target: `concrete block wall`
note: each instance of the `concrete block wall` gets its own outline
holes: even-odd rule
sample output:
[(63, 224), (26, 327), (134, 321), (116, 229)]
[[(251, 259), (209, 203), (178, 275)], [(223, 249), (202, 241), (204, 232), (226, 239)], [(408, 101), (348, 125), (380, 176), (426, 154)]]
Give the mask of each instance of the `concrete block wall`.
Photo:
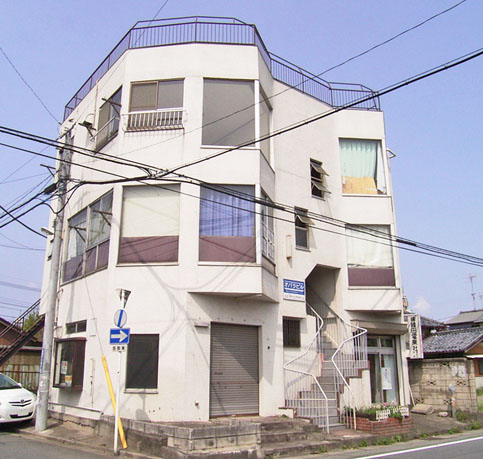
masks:
[(471, 361), (463, 357), (458, 358), (414, 360), (409, 360), (409, 376), (410, 384), (415, 403), (422, 403), (431, 405), (435, 411), (451, 411), (451, 393), (448, 386), (453, 385), (455, 389), (456, 410), (474, 414), (478, 411), (474, 367)]

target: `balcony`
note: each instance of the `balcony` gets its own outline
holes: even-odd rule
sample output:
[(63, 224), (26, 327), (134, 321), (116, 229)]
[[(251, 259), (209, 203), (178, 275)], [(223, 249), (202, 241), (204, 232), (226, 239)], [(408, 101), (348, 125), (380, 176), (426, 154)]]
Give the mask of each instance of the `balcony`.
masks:
[(170, 130), (183, 129), (183, 109), (179, 108), (180, 109), (159, 110), (141, 111), (131, 112), (126, 115), (127, 119), (126, 127), (126, 131), (131, 132), (157, 130)]
[(198, 16), (161, 20), (141, 21), (132, 27), (97, 68), (67, 104), (64, 113), (64, 121), (68, 117), (96, 84), (121, 57), (127, 50), (141, 48), (193, 43), (256, 46), (274, 79), (294, 88), (333, 107), (340, 107), (351, 105), (350, 108), (366, 110), (380, 110), (379, 99), (372, 90), (360, 84), (342, 83), (331, 83), (304, 69), (268, 51), (255, 25), (246, 23), (234, 18), (223, 18)]

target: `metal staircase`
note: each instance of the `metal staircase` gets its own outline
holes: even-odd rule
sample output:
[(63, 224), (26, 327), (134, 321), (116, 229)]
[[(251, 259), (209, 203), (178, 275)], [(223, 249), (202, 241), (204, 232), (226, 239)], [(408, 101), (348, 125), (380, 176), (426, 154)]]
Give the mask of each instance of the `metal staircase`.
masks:
[[(302, 354), (284, 364), (285, 376), (285, 391), (286, 407), (294, 409), (295, 416), (309, 418), (313, 423), (327, 431), (342, 424), (349, 424), (356, 429), (355, 411), (356, 401), (348, 381), (350, 377), (360, 376), (360, 370), (368, 368), (367, 351), (367, 330), (353, 325), (337, 314), (313, 291), (309, 288), (307, 292), (307, 314), (315, 317), (316, 327), (316, 334), (308, 347)], [(347, 414), (354, 418), (350, 423), (346, 422)]]
[(22, 328), (25, 319), (32, 313), (37, 311), (41, 300), (39, 300), (25, 311), (7, 327), (0, 332), (0, 339), (8, 333), (8, 332), (13, 331), (18, 335), (14, 341), (4, 348), (0, 349), (0, 366), (6, 362), (15, 354), (27, 343), (31, 340), (34, 336), (44, 325), (45, 316), (41, 315), (25, 333)]

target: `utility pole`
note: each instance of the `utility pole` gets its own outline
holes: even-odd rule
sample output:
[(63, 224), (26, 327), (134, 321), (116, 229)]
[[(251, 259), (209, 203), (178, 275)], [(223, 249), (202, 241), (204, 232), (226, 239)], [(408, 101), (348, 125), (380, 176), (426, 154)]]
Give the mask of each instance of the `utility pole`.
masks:
[(68, 181), (70, 177), (70, 161), (72, 154), (69, 147), (72, 143), (72, 138), (69, 130), (65, 135), (66, 137), (65, 146), (59, 149), (59, 161), (57, 185), (58, 196), (57, 205), (57, 211), (54, 221), (54, 232), (47, 300), (43, 337), (38, 395), (36, 419), (35, 424), (35, 430), (43, 432), (47, 427), (50, 382), (50, 378), (52, 363), (52, 353), (54, 333), (55, 317), (55, 309), (57, 298), (58, 284), (60, 268), (63, 226), (65, 199)]

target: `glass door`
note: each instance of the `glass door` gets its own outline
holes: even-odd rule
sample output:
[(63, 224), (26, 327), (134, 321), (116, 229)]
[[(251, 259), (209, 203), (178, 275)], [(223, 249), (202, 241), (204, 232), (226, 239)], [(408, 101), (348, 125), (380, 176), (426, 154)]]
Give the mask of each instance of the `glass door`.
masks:
[(394, 341), (394, 337), (388, 337), (370, 336), (368, 339), (368, 355), (370, 366), (371, 398), (372, 403), (399, 403), (399, 399), (397, 375), (397, 366)]

